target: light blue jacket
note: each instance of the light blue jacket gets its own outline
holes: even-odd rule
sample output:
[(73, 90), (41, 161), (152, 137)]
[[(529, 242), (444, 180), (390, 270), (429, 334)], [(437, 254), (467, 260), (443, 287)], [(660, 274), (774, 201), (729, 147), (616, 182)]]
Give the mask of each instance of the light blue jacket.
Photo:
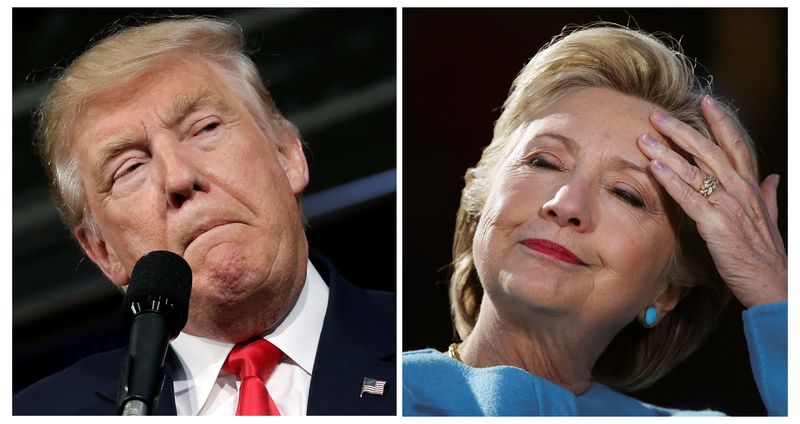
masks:
[[(596, 382), (585, 392), (577, 396), (560, 386), (515, 367), (503, 366), (484, 368), (473, 368), (432, 349), (403, 353), (403, 415), (516, 416), (613, 416), (724, 415), (716, 411), (685, 411), (658, 407), (637, 400)], [(787, 301), (754, 307), (743, 313), (744, 326), (754, 377), (769, 415), (787, 415)]]

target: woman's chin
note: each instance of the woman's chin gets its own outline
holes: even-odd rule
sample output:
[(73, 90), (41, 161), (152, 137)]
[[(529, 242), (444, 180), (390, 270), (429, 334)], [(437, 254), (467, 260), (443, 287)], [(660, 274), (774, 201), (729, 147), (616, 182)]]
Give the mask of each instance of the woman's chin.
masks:
[[(517, 308), (522, 308), (527, 311), (551, 314), (561, 314), (569, 311), (586, 296), (586, 289), (580, 281), (571, 281), (555, 278), (547, 278), (541, 271), (537, 277), (530, 276), (510, 279), (500, 283), (496, 295), (506, 299), (505, 303), (513, 304)], [(489, 290), (491, 298), (493, 290)]]

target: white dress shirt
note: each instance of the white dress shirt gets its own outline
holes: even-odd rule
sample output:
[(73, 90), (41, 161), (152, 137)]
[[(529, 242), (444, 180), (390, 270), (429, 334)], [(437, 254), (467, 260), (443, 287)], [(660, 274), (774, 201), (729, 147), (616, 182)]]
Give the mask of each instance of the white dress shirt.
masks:
[[(307, 267), (306, 280), (296, 303), (278, 327), (264, 338), (279, 348), (285, 355), (266, 383), (267, 389), (282, 415), (306, 415), (311, 377), (318, 344), (328, 303), (329, 288), (309, 261)], [(170, 343), (179, 360), (173, 368), (173, 376), (177, 415), (235, 415), (238, 401), (238, 388), (241, 383), (237, 376), (222, 370), (223, 363), (234, 345), (182, 333)]]

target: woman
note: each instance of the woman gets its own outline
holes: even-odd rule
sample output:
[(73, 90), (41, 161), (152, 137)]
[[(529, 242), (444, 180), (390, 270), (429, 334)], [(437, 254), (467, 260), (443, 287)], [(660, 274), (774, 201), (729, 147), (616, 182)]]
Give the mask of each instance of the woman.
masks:
[(654, 37), (624, 28), (596, 25), (564, 35), (534, 56), (517, 77), (495, 128), (494, 137), (475, 168), (468, 170), (457, 220), (450, 294), (456, 329), (462, 341), (451, 346), (447, 355), (429, 349), (404, 354), (404, 415), (670, 415), (684, 412), (649, 405), (618, 393), (649, 386), (691, 353), (711, 330), (731, 293), (747, 308), (744, 318), (754, 375), (769, 413), (786, 415), (786, 254), (777, 227), (776, 174), (758, 184), (753, 143), (730, 108), (711, 97), (694, 75), (689, 61)]

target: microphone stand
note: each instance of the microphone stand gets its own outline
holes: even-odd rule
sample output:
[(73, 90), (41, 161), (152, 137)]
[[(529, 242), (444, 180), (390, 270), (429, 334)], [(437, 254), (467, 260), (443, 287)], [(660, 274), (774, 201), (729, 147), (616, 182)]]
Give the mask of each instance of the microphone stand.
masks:
[[(149, 306), (156, 306), (155, 311), (149, 310), (142, 312), (135, 317), (136, 325), (132, 325), (131, 329), (128, 354), (125, 361), (122, 393), (119, 414), (124, 415), (151, 415), (156, 408), (165, 377), (164, 364), (170, 338), (169, 329), (163, 316), (157, 312), (158, 308), (155, 304), (160, 302), (153, 300)], [(131, 307), (136, 310), (139, 304), (135, 301)]]

